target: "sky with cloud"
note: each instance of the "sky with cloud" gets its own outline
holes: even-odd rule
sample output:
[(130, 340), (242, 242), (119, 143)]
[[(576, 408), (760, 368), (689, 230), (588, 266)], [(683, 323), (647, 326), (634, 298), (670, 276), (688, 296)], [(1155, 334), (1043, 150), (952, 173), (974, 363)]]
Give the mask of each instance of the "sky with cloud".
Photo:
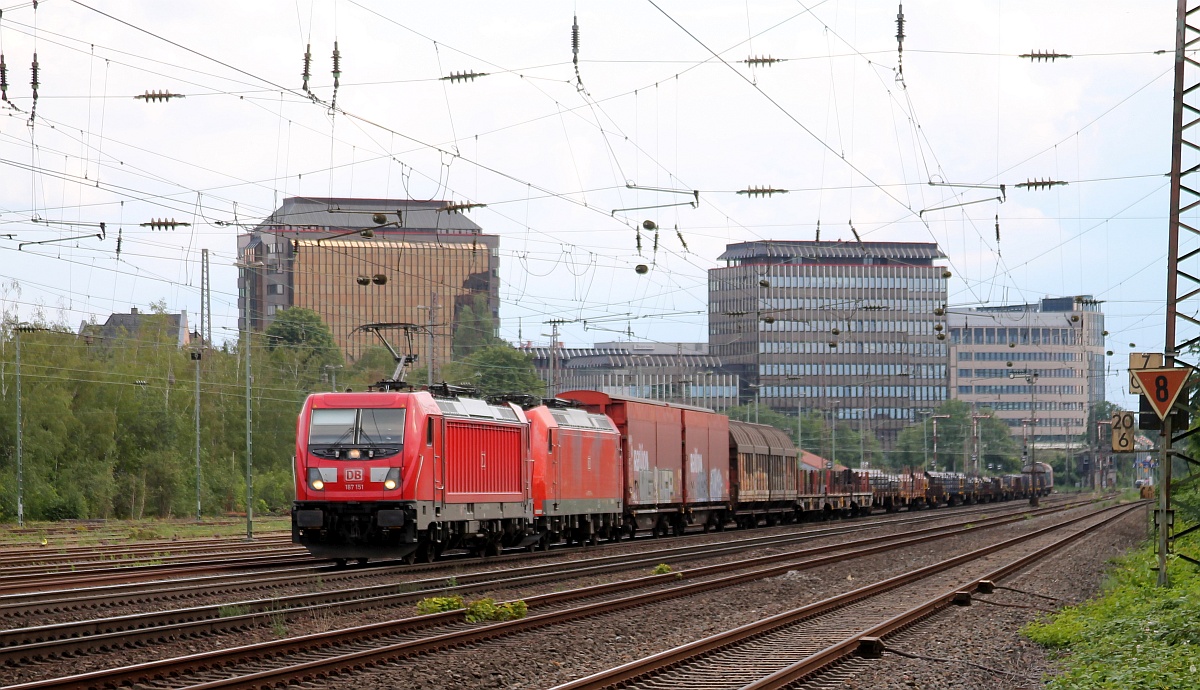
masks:
[[(212, 252), (216, 339), (236, 337), (235, 236), (293, 195), (436, 199), (483, 204), (470, 218), (501, 238), (502, 336), (545, 343), (548, 319), (567, 319), (562, 338), (572, 347), (621, 338), (698, 341), (706, 339), (706, 275), (727, 243), (759, 239), (814, 239), (852, 241), (936, 241), (950, 258), (950, 307), (1032, 301), (1044, 296), (1090, 294), (1105, 301), (1112, 357), (1108, 398), (1130, 405), (1122, 387), (1125, 352), (1162, 348), (1175, 3), (1143, 2), (932, 1), (904, 3), (904, 51), (898, 52), (896, 2), (857, 1), (412, 3), (365, 0), (194, 2), (44, 0), (0, 6), (0, 47), (7, 69), (7, 103), (0, 105), (0, 295), (4, 308), (71, 324), (163, 300), (171, 310), (198, 311), (200, 248)], [(140, 224), (170, 218), (191, 226), (159, 231)], [(1048, 179), (1069, 184), (1031, 190), (1017, 184)], [(342, 70), (335, 90), (331, 70), (335, 41)], [(31, 63), (38, 54), (38, 99), (32, 99)], [(1070, 54), (1054, 61), (1021, 58), (1033, 52)], [(307, 93), (302, 78), (306, 45), (312, 56)], [(185, 98), (136, 99), (148, 92), (169, 92)], [(579, 25), (578, 62), (573, 62), (572, 25)], [(787, 191), (768, 195), (738, 194), (753, 187)]]

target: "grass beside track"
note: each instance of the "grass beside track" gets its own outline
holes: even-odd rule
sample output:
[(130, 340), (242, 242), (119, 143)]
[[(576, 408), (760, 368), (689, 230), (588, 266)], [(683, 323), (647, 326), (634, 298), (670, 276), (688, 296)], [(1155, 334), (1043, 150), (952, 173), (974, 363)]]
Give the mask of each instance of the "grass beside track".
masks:
[[(245, 534), (246, 527), (244, 518), (207, 518), (201, 523), (191, 519), (159, 519), (62, 522), (35, 522), (18, 529), (14, 523), (0, 524), (0, 546), (32, 546), (43, 545), (47, 548), (89, 546), (104, 544), (125, 544), (154, 541), (236, 537)], [(290, 531), (290, 516), (276, 517), (255, 517), (253, 525), (255, 536), (276, 535)]]
[[(1079, 605), (1070, 607), (1027, 626), (1024, 631), (1031, 640), (1060, 653), (1061, 674), (1048, 680), (1050, 690), (1200, 688), (1200, 568), (1174, 557), (1170, 566), (1171, 588), (1157, 588), (1156, 556), (1152, 543), (1114, 561), (1100, 596)], [(1176, 543), (1176, 551), (1200, 560), (1200, 545)]]

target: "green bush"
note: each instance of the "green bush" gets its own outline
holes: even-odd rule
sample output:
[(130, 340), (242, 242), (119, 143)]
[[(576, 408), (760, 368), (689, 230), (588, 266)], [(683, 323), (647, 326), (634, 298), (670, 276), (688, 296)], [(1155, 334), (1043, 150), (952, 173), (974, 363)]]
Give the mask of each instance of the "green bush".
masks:
[[(1178, 558), (1170, 568), (1172, 583), (1170, 588), (1156, 587), (1155, 555), (1152, 547), (1145, 547), (1117, 561), (1099, 598), (1063, 610), (1044, 620), (1029, 624), (1023, 631), (1029, 638), (1044, 646), (1069, 652), (1063, 658), (1064, 673), (1050, 680), (1047, 687), (1056, 690), (1097, 688), (1144, 689), (1196, 687), (1200, 660), (1200, 571)], [(1177, 548), (1192, 557), (1200, 556), (1200, 550), (1177, 544)]]
[(436, 597), (424, 598), (418, 602), (416, 607), (418, 615), (425, 615), (462, 609), (464, 605), (463, 600), (461, 596), (447, 596), (445, 597)]
[(525, 602), (520, 600), (497, 604), (493, 598), (485, 598), (469, 603), (466, 609), (466, 621), (473, 623), (492, 621), (503, 621), (522, 618), (527, 614), (527, 606)]
[(668, 564), (662, 563), (655, 566), (651, 571), (651, 575), (659, 575), (668, 574), (673, 572), (673, 568)]

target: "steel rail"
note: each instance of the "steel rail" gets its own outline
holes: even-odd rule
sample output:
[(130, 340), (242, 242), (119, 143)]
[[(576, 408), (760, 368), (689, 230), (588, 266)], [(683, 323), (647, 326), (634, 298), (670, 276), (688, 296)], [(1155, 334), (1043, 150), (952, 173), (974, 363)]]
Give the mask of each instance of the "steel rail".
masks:
[(979, 590), (981, 581), (995, 582), (1026, 566), (1044, 558), (1085, 536), (1125, 516), (1145, 502), (1140, 501), (1122, 512), (1010, 562), (983, 576), (957, 586), (871, 628), (849, 636), (819, 652), (786, 667), (758, 681), (743, 686), (740, 690), (776, 690), (787, 687), (856, 652), (864, 639), (875, 638), (880, 639), (904, 629), (926, 618), (951, 605), (965, 592), (973, 594)]
[[(647, 553), (615, 555), (590, 559), (582, 564), (577, 562), (542, 564), (511, 569), (454, 575), (456, 584), (448, 587), (446, 577), (346, 590), (304, 594), (136, 614), (84, 621), (0, 630), (0, 662), (109, 649), (123, 645), (226, 630), (239, 630), (276, 621), (280, 616), (289, 621), (320, 607), (335, 608), (342, 613), (402, 605), (418, 600), (433, 591), (461, 593), (590, 576), (699, 558), (724, 555), (769, 546), (778, 546), (871, 529), (867, 526), (856, 526), (843, 532), (753, 538), (749, 540), (666, 549)], [(973, 529), (1000, 525), (1024, 519), (1026, 515), (1046, 515), (1071, 508), (1067, 505), (935, 526), (899, 535), (888, 534), (847, 543), (833, 544), (738, 561), (748, 567), (922, 535), (952, 536), (967, 530), (954, 528), (972, 524)], [(229, 609), (246, 610), (240, 615), (222, 616)]]
[[(794, 559), (804, 552), (792, 553), (793, 562), (711, 579), (679, 583), (748, 567), (745, 563), (722, 564), (525, 598), (531, 608), (661, 585), (676, 585), (623, 597), (535, 615), (527, 618), (394, 643), (325, 660), (308, 662), (209, 683), (199, 687), (257, 687), (289, 682), (285, 679), (320, 677), (426, 651), (463, 645), (530, 629), (728, 587), (784, 573), (862, 557), (980, 529), (975, 527), (941, 535), (926, 535), (799, 561)], [(462, 621), (462, 611), (453, 611), (211, 652), (13, 686), (11, 690), (56, 687), (101, 687), (148, 682), (155, 678), (187, 677), (204, 669), (212, 671), (250, 660), (261, 661), (299, 652), (328, 651), (334, 646), (404, 633), (419, 628)], [(783, 554), (748, 561), (772, 560), (777, 563)], [(1096, 513), (1051, 527), (1071, 524)], [(1013, 516), (1012, 522), (1024, 519), (1020, 516)]]
[[(557, 686), (552, 690), (594, 690), (622, 686), (666, 672), (675, 667), (824, 614), (837, 611), (869, 598), (883, 594), (962, 564), (1026, 542), (1031, 539), (1114, 510), (1123, 509), (1121, 514), (1140, 506), (1140, 503), (1109, 507), (988, 546), (875, 583), (757, 621)], [(823, 666), (838, 658), (844, 646), (840, 643), (810, 657), (821, 657), (811, 663)], [(1069, 539), (1079, 538), (1074, 534)]]

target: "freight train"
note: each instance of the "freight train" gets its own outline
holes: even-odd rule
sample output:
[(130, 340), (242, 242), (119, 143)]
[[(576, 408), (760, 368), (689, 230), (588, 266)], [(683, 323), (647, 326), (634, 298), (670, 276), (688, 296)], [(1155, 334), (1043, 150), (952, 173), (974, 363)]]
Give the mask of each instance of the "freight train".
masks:
[(424, 390), (386, 388), (381, 391), (310, 394), (298, 418), (294, 464), (296, 496), (292, 511), (292, 539), (318, 557), (364, 562), (372, 558), (432, 560), (452, 549), (493, 556), (505, 548), (548, 548), (552, 543), (614, 541), (640, 534), (682, 534), (690, 524), (716, 530), (825, 517), (1027, 497), (1049, 493), (1054, 483), (1049, 468), (1031, 474), (984, 477), (921, 471), (892, 474), (876, 470), (806, 469), (788, 435), (773, 427), (736, 421), (707, 409), (583, 390), (566, 392), (551, 401), (522, 397), (481, 399), (465, 390), (443, 385)]

